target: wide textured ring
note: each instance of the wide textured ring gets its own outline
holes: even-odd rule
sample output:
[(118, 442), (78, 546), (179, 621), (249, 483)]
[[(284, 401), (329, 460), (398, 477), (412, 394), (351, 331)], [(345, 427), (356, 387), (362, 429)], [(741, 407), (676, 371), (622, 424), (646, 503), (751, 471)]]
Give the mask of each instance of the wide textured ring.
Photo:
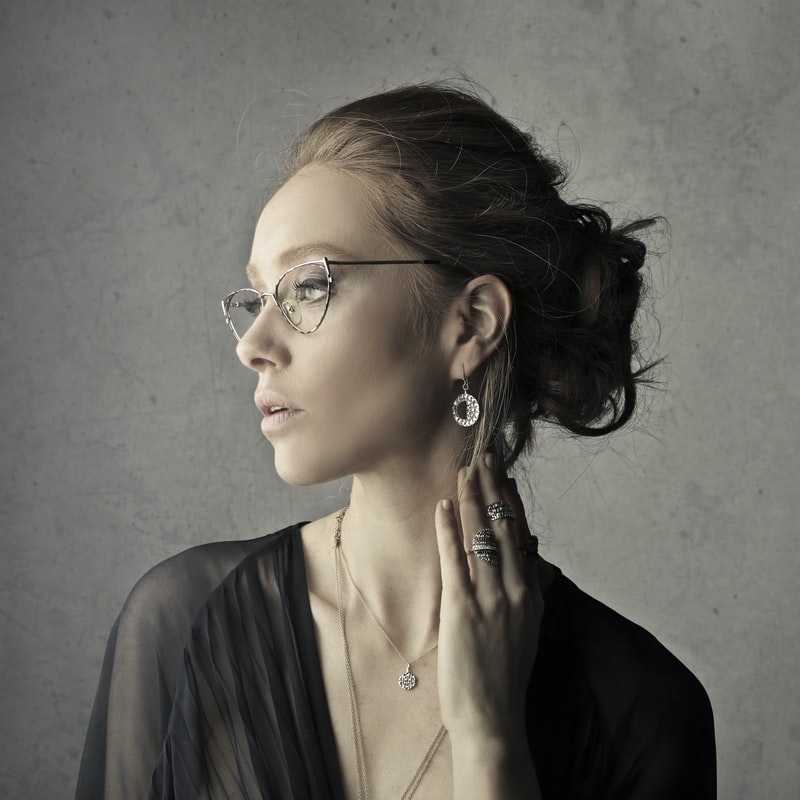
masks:
[(519, 549), (527, 560), (533, 564), (537, 563), (539, 559), (538, 548), (538, 537), (535, 535), (529, 534)]
[(513, 508), (510, 503), (504, 500), (493, 502), (487, 506), (486, 515), (490, 520), (495, 521), (505, 518), (512, 520), (514, 520), (515, 516)]
[(469, 551), (481, 560), (493, 566), (498, 566), (500, 558), (500, 553), (495, 534), (491, 529), (486, 528), (477, 532), (473, 538), (472, 547)]

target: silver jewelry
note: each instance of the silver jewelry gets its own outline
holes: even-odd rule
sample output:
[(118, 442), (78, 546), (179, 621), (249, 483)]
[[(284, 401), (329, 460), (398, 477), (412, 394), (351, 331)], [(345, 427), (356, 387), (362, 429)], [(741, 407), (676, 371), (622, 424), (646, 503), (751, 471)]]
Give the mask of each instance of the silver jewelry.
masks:
[[(469, 393), (469, 381), (464, 373), (462, 388), (462, 393), (455, 400), (452, 407), (452, 413), (455, 420), (461, 427), (471, 427), (476, 423), (480, 415), (480, 407), (478, 401), (473, 395)], [(463, 403), (465, 411), (463, 417), (460, 412), (460, 408)]]
[(529, 533), (523, 544), (519, 549), (527, 560), (535, 565), (539, 560), (538, 549), (538, 536)]
[(479, 531), (473, 536), (472, 547), (468, 552), (474, 554), (476, 557), (492, 566), (498, 566), (500, 558), (500, 553), (495, 534), (490, 528), (486, 528)]
[(505, 518), (512, 520), (516, 518), (511, 504), (504, 500), (491, 503), (487, 506), (486, 513), (487, 518), (493, 521), (496, 521)]
[[(376, 616), (369, 607), (363, 595), (353, 579), (346, 556), (341, 548), (341, 523), (337, 525), (335, 542), (337, 559), (341, 558), (345, 572), (353, 588), (367, 613), (380, 630), (387, 642), (397, 654), (406, 664), (406, 669), (398, 678), (398, 684), (402, 689), (410, 691), (416, 687), (417, 677), (411, 670), (411, 665), (419, 661), (438, 647), (438, 641), (415, 659), (409, 660), (399, 649)], [(346, 513), (349, 504), (343, 509)]]
[[(347, 642), (343, 597), (342, 592), (340, 563), (344, 555), (341, 549), (341, 527), (344, 516), (349, 506), (349, 502), (337, 515), (334, 539), (334, 558), (337, 601), (337, 606), (342, 642), (355, 757), (359, 800), (369, 800), (369, 792), (363, 736), (357, 703), (349, 649)], [(410, 782), (401, 796), (401, 800), (410, 800), (422, 779), (447, 732), (443, 723), (437, 731)], [(369, 609), (349, 573), (349, 569), (344, 561), (351, 583), (361, 599), (366, 609), (379, 626), (390, 643), (399, 654), (398, 650)]]

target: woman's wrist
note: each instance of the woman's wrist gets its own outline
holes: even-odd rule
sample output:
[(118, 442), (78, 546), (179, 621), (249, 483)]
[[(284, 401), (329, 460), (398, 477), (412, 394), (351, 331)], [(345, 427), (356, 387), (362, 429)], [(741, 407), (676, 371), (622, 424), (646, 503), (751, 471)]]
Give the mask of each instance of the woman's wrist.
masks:
[(540, 797), (538, 783), (525, 731), (504, 736), (477, 737), (473, 736), (450, 736), (453, 768), (454, 799), (479, 797), (483, 800), (492, 800), (492, 798), (536, 800)]

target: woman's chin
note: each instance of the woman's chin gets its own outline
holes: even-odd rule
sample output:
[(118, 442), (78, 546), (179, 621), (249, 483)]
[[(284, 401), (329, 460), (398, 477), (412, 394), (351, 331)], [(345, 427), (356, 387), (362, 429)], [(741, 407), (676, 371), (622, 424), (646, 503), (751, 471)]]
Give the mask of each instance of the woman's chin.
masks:
[(289, 467), (283, 465), (279, 465), (276, 460), (275, 468), (278, 475), (283, 482), (289, 485), (296, 486), (311, 486), (325, 481), (315, 480), (312, 473), (308, 470), (299, 469), (293, 466)]
[(339, 471), (328, 469), (317, 460), (306, 460), (295, 457), (288, 458), (276, 450), (274, 464), (276, 473), (286, 484), (294, 486), (315, 486), (347, 476)]

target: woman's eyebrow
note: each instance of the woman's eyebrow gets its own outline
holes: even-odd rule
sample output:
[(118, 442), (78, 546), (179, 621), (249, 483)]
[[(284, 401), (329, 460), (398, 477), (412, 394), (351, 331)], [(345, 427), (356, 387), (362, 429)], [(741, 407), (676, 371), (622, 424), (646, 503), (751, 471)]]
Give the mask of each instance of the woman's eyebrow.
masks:
[(352, 255), (338, 247), (328, 242), (318, 242), (308, 243), (288, 248), (279, 257), (278, 262), (287, 268), (313, 257), (320, 258), (324, 256), (332, 260), (341, 260), (352, 259)]
[(255, 285), (259, 280), (258, 269), (253, 263), (248, 263), (245, 268), (245, 274), (251, 285)]
[[(353, 255), (327, 242), (317, 242), (293, 246), (283, 251), (276, 261), (282, 269), (286, 269), (310, 259), (320, 258), (324, 256), (331, 260), (350, 261), (356, 260)], [(253, 262), (246, 264), (245, 273), (249, 281), (253, 284), (261, 282), (260, 270)]]

